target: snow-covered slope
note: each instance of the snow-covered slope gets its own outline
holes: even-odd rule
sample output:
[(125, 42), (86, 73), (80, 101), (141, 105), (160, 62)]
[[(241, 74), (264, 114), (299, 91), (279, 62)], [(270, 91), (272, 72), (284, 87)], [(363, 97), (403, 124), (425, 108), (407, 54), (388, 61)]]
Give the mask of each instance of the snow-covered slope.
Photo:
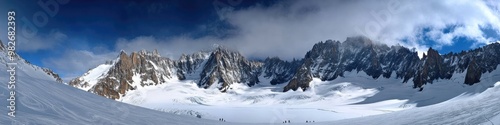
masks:
[(449, 124), (480, 125), (491, 125), (500, 124), (500, 82), (496, 82), (496, 84), (485, 91), (481, 93), (469, 95), (463, 95), (447, 101), (434, 105), (413, 109), (406, 110), (387, 114), (365, 117), (361, 118), (349, 119), (321, 124), (340, 124), (357, 125), (376, 124), (380, 125), (385, 124), (404, 125), (413, 124), (417, 125), (432, 124), (440, 125)]
[[(240, 53), (224, 48), (218, 48), (208, 53), (197, 53), (190, 55), (183, 55), (178, 61), (162, 57), (156, 52), (139, 51), (128, 54), (122, 51), (116, 60), (99, 66), (82, 76), (71, 81), (69, 85), (109, 98), (131, 104), (171, 113), (216, 120), (222, 118), (232, 122), (257, 123), (280, 123), (284, 120), (301, 121), (312, 120), (322, 122), (369, 116), (389, 113), (439, 104), (459, 96), (482, 93), (500, 79), (500, 70), (496, 69), (500, 61), (496, 58), (500, 56), (500, 44), (493, 44), (466, 52), (441, 55), (431, 47), (423, 58), (418, 58), (417, 53), (401, 46), (388, 46), (376, 43), (364, 37), (352, 37), (343, 42), (329, 40), (317, 44), (301, 60), (285, 61), (275, 58), (268, 58), (264, 61), (255, 61), (247, 60)], [(277, 113), (282, 115), (272, 115)]]
[(114, 64), (101, 64), (95, 68), (90, 70), (82, 76), (79, 80), (80, 80), (85, 84), (73, 85), (82, 89), (83, 90), (87, 91), (93, 86), (97, 84), (98, 80), (102, 79), (112, 66)]
[[(460, 96), (479, 94), (491, 87), (496, 81), (500, 81), (500, 71), (495, 70), (494, 72), (484, 74), (480, 83), (471, 86), (460, 83), (465, 75), (456, 73), (450, 80), (445, 80), (437, 81), (433, 84), (427, 85), (425, 92), (421, 92), (412, 88), (413, 84), (401, 83), (401, 79), (393, 78), (382, 78), (374, 80), (363, 72), (345, 72), (345, 76), (332, 81), (322, 81), (316, 78), (309, 84), (312, 87), (306, 91), (297, 91), (281, 92), (282, 84), (279, 85), (261, 84), (251, 87), (245, 86), (241, 84), (234, 84), (227, 92), (223, 93), (215, 89), (199, 89), (195, 81), (185, 80), (177, 80), (167, 81), (168, 84), (163, 84), (156, 86), (149, 86), (132, 91), (119, 100), (120, 101), (152, 109), (184, 115), (188, 115), (193, 117), (200, 116), (207, 119), (212, 119), (225, 118), (229, 121), (235, 122), (252, 123), (279, 123), (285, 120), (300, 121), (313, 120), (317, 122), (323, 122), (362, 117), (381, 114), (385, 114), (405, 110), (417, 110), (425, 106), (432, 106)], [(413, 115), (405, 115), (410, 117)]]
[[(23, 124), (30, 125), (34, 124), (47, 125), (87, 125), (91, 124), (98, 125), (123, 125), (127, 124), (134, 125), (157, 125), (161, 124), (176, 125), (212, 125), (235, 124), (233, 123), (222, 123), (222, 122), (172, 114), (144, 108), (123, 103), (112, 100), (65, 85), (60, 83), (50, 74), (38, 67), (27, 63), (22, 58), (17, 62), (16, 71), (16, 85), (15, 89), (9, 89), (7, 84), (0, 85), (0, 98), (3, 104), (0, 110), (3, 116), (0, 117), (0, 125), (19, 125)], [(0, 79), (5, 82), (9, 79), (9, 73), (6, 63), (11, 61), (6, 60), (7, 58), (5, 51), (0, 51)], [(9, 99), (11, 90), (15, 90), (15, 117), (11, 117), (6, 114), (11, 111), (6, 107), (9, 103), (4, 100)]]
[[(29, 72), (33, 72), (33, 74), (28, 74), (30, 77), (44, 79), (50, 79), (60, 83), (64, 82), (62, 80), (57, 73), (55, 73), (50, 69), (37, 66), (32, 64), (15, 53), (13, 57), (15, 59), (16, 71)], [(7, 73), (7, 67), (11, 65), (6, 64), (8, 63), (13, 63), (8, 55), (8, 51), (4, 48), (3, 49), (2, 41), (0, 41), (0, 51), (0, 65), (6, 69), (1, 71)], [(1, 79), (6, 81), (3, 82), (8, 82), (7, 76), (6, 79)], [(36, 74), (41, 74), (39, 75), (34, 75)]]
[[(301, 114), (307, 115), (317, 119), (308, 118), (300, 119), (293, 119), (291, 124), (305, 124), (305, 119), (317, 121), (309, 124), (323, 125), (340, 124), (433, 124), (488, 124), (492, 123), (496, 124), (500, 124), (500, 105), (500, 83), (497, 83), (495, 87), (490, 88), (481, 93), (472, 95), (464, 95), (442, 103), (425, 107), (412, 109), (386, 114), (339, 121), (326, 121), (335, 119), (335, 116), (326, 114), (323, 112), (341, 112), (341, 111), (306, 109), (303, 108), (283, 107), (287, 102), (282, 105), (273, 106), (276, 102), (269, 105), (263, 102), (255, 103), (263, 107), (238, 107), (216, 106), (211, 107), (213, 111), (217, 111), (221, 114), (225, 114), (224, 118), (228, 119), (227, 123), (222, 122), (166, 113), (130, 105), (118, 102), (108, 99), (55, 82), (55, 80), (44, 73), (29, 67), (23, 66), (19, 66), (17, 86), (16, 89), (16, 99), (18, 100), (16, 104), (16, 118), (1, 117), (0, 124), (70, 124), (74, 125), (83, 124), (146, 124), (205, 125), (244, 124), (242, 123), (233, 123), (239, 121), (239, 119), (234, 119), (230, 116), (238, 117), (236, 114), (247, 116), (243, 119), (255, 120), (265, 125), (269, 125), (269, 123), (276, 123), (281, 124), (282, 120), (290, 119), (296, 117)], [(339, 83), (334, 88), (338, 91), (332, 91), (331, 94), (346, 98), (340, 100), (350, 100), (355, 102), (357, 99), (347, 96), (358, 97), (361, 95), (368, 95), (377, 90), (356, 87), (349, 83)], [(298, 101), (303, 100), (302, 104), (307, 104), (309, 99), (298, 96), (299, 92), (289, 92), (289, 95), (276, 95), (276, 97), (293, 101)], [(315, 79), (312, 86), (319, 91), (311, 91), (309, 94), (325, 92), (320, 89), (329, 89), (323, 87), (323, 83)], [(387, 104), (399, 104), (389, 101), (369, 105), (372, 107), (392, 107)], [(0, 86), (0, 98), (8, 98), (7, 86)], [(347, 106), (338, 108), (353, 110), (360, 109), (360, 106)], [(212, 97), (222, 100), (231, 101), (228, 94), (221, 97)], [(6, 79), (8, 75), (7, 72), (0, 72), (0, 79)], [(239, 90), (246, 89), (253, 89), (243, 86), (240, 88), (233, 88), (235, 95)], [(7, 108), (0, 108), (0, 112), (7, 112)], [(7, 67), (1, 66), (0, 71), (5, 71)], [(195, 106), (186, 108), (193, 110), (197, 110)], [(315, 95), (311, 95), (313, 99), (319, 99)], [(241, 103), (253, 104), (249, 101)], [(262, 120), (265, 116), (269, 120)], [(263, 99), (272, 97), (262, 97)], [(179, 96), (185, 96), (190, 94), (181, 95)], [(152, 102), (142, 102), (149, 103), (155, 104)], [(172, 97), (177, 95), (166, 96)], [(293, 97), (297, 99), (289, 99)], [(257, 98), (260, 96), (253, 96)]]
[[(295, 117), (299, 114), (306, 114), (312, 117), (318, 118), (318, 120), (310, 118), (306, 119), (317, 121), (311, 125), (351, 124), (457, 124), (461, 123), (468, 124), (481, 124), (500, 123), (500, 105), (500, 83), (497, 83), (495, 87), (489, 89), (481, 93), (472, 95), (466, 95), (435, 105), (386, 114), (339, 121), (326, 121), (336, 118), (333, 116), (324, 114), (322, 110), (316, 110), (285, 108), (279, 106), (251, 107), (236, 107), (216, 106), (212, 107), (214, 111), (218, 111), (226, 115), (223, 117), (229, 120), (225, 123), (217, 121), (200, 119), (192, 117), (176, 115), (125, 104), (108, 99), (55, 82), (51, 77), (47, 77), (43, 72), (38, 72), (31, 68), (22, 66), (21, 70), (18, 73), (18, 81), (16, 89), (17, 96), (16, 111), (16, 118), (5, 117), (1, 117), (0, 124), (70, 124), (74, 125), (83, 124), (146, 124), (205, 125), (244, 124), (242, 123), (233, 123), (239, 121), (229, 117), (236, 114), (245, 115), (247, 119), (259, 120), (254, 122), (259, 122), (264, 125), (269, 125), (270, 122), (281, 124), (282, 119), (289, 119)], [(343, 90), (365, 91), (365, 94), (369, 94), (374, 90), (366, 89), (361, 89), (357, 87), (345, 87)], [(8, 98), (7, 86), (0, 86), (0, 98)], [(382, 102), (377, 105), (372, 105), (372, 107), (384, 107), (384, 103), (397, 104), (392, 102)], [(292, 120), (292, 124), (304, 124), (306, 120)], [(0, 78), (5, 80), (8, 75), (7, 72), (0, 72)], [(349, 95), (349, 91), (344, 92), (332, 92), (341, 95)], [(321, 88), (322, 83), (313, 83), (315, 87)], [(359, 107), (354, 106), (343, 108), (356, 110)], [(264, 117), (269, 117), (269, 121), (266, 120), (260, 121), (259, 119)], [(7, 112), (7, 108), (0, 108), (0, 112)], [(338, 86), (349, 86), (349, 83), (342, 83)], [(7, 67), (1, 66), (0, 70), (5, 71)], [(357, 100), (348, 97), (345, 100)], [(319, 122), (323, 118), (326, 122)], [(223, 95), (222, 100), (228, 96)], [(250, 88), (237, 88), (240, 89), (252, 89)], [(291, 95), (298, 93), (290, 92)], [(299, 98), (291, 100), (301, 100)], [(265, 103), (260, 103), (260, 105), (265, 105)], [(193, 111), (197, 108), (191, 108)]]

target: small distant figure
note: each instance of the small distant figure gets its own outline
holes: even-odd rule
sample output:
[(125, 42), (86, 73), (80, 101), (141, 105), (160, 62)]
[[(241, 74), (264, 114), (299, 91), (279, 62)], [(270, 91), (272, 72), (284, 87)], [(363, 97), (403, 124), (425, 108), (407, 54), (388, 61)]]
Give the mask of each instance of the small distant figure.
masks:
[(307, 121), (306, 119), (306, 123), (310, 123)]
[(288, 120), (288, 123), (290, 123), (290, 120)]
[(219, 121), (225, 122), (226, 121), (222, 118), (219, 118)]

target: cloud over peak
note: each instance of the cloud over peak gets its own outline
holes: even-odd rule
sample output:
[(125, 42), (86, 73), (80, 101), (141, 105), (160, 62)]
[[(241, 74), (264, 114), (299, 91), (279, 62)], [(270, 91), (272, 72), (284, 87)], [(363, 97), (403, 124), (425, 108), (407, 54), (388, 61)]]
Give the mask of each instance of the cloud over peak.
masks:
[[(400, 44), (410, 48), (415, 48), (421, 52), (425, 52), (428, 47), (439, 48), (443, 46), (451, 46), (456, 42), (455, 38), (462, 37), (475, 42), (475, 46), (493, 42), (500, 39), (486, 36), (484, 29), (488, 29), (498, 35), (500, 30), (500, 23), (498, 5), (499, 1), (463, 0), (446, 0), (440, 1), (428, 0), (424, 1), (396, 0), (366, 1), (350, 1), (328, 0), (326, 1), (283, 1), (270, 6), (257, 5), (250, 7), (224, 13), (224, 21), (236, 29), (229, 37), (222, 38), (208, 35), (197, 38), (186, 36), (180, 36), (162, 40), (152, 38), (147, 40), (142, 37), (129, 40), (123, 40), (117, 48), (152, 48), (160, 45), (166, 49), (163, 53), (170, 54), (175, 57), (183, 53), (193, 52), (210, 46), (215, 43), (233, 47), (241, 51), (246, 56), (255, 57), (278, 56), (286, 59), (299, 58), (317, 42), (331, 39), (343, 41), (349, 36), (364, 35), (376, 41), (390, 45)], [(148, 42), (142, 45), (137, 43)]]
[[(101, 60), (108, 58), (114, 58), (120, 50), (130, 51), (149, 50), (157, 49), (163, 56), (176, 59), (183, 53), (190, 53), (210, 49), (215, 43), (239, 50), (247, 58), (261, 58), (277, 56), (284, 59), (302, 58), (307, 51), (311, 49), (314, 44), (329, 39), (343, 41), (348, 37), (361, 35), (366, 36), (376, 42), (392, 45), (400, 45), (410, 48), (415, 48), (421, 56), (430, 47), (437, 49), (448, 46), (455, 46), (458, 38), (463, 38), (473, 43), (471, 47), (493, 43), (500, 40), (500, 1), (494, 0), (424, 0), (420, 1), (404, 0), (352, 0), (348, 1), (340, 0), (295, 0), (293, 1), (280, 1), (269, 6), (258, 5), (237, 9), (224, 11), (222, 20), (213, 21), (230, 26), (214, 26), (203, 24), (199, 26), (201, 31), (192, 31), (203, 34), (195, 37), (189, 34), (174, 36), (141, 36), (133, 38), (118, 38), (109, 53), (87, 53), (83, 51), (71, 51), (60, 59), (71, 58), (78, 53), (84, 53), (85, 57)], [(85, 70), (93, 67), (97, 64), (91, 63), (81, 64), (77, 62), (72, 63), (76, 65), (83, 65), (77, 69), (73, 67), (67, 67), (68, 70)], [(43, 64), (61, 64), (56, 60), (46, 59)]]

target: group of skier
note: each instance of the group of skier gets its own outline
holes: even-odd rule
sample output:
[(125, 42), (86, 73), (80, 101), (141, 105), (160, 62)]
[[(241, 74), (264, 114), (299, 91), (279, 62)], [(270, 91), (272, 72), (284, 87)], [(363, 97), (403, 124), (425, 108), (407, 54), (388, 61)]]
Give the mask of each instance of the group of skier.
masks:
[(226, 120), (222, 118), (219, 118), (219, 121), (226, 122)]
[[(314, 123), (316, 121), (310, 121), (306, 120), (306, 123)], [(282, 122), (284, 123), (290, 123), (290, 120), (286, 120), (284, 121)]]
[[(219, 121), (226, 122), (226, 120), (222, 118), (219, 118)], [(286, 120), (284, 121), (282, 122), (284, 123), (290, 123), (290, 120)], [(313, 123), (316, 121), (310, 121), (306, 120), (306, 123)]]
[(314, 123), (316, 121), (307, 121), (306, 119), (306, 123)]

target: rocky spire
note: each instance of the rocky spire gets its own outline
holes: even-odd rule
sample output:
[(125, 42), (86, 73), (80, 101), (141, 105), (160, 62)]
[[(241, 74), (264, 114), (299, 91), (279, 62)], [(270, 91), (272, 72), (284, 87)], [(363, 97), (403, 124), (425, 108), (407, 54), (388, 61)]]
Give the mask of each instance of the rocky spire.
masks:
[(258, 76), (260, 72), (258, 70), (262, 65), (262, 63), (258, 62), (249, 61), (244, 58), (241, 54), (235, 51), (228, 50), (228, 49), (221, 46), (218, 46), (211, 54), (200, 75), (200, 79), (198, 85), (203, 88), (207, 88), (215, 84), (222, 84), (218, 88), (222, 91), (226, 91), (232, 83), (247, 83), (247, 85), (252, 86), (258, 82)]

